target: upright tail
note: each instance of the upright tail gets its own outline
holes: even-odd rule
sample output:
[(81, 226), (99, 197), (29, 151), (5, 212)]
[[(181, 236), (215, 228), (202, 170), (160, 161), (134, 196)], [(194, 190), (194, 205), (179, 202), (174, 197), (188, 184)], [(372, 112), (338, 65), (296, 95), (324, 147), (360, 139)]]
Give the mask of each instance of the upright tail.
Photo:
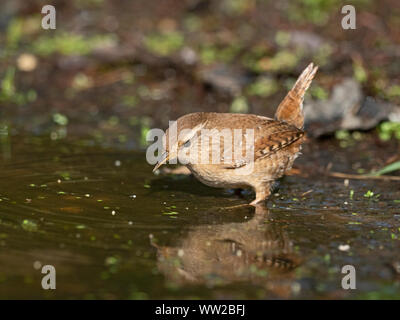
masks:
[(306, 91), (310, 85), (319, 67), (313, 65), (311, 62), (307, 67), (302, 73), (297, 80), (293, 87), (288, 93), (284, 99), (280, 104), (275, 114), (275, 117), (277, 120), (284, 121), (295, 126), (300, 129), (302, 129), (304, 125), (304, 121), (303, 104), (304, 96)]

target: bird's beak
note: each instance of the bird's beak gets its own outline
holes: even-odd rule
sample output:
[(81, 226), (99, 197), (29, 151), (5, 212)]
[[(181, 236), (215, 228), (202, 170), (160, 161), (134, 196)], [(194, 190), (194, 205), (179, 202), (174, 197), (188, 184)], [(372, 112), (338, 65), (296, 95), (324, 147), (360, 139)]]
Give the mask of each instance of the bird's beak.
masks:
[(168, 151), (165, 151), (162, 156), (161, 158), (156, 165), (153, 170), (154, 173), (159, 167), (160, 167), (168, 161), (170, 157), (170, 155)]

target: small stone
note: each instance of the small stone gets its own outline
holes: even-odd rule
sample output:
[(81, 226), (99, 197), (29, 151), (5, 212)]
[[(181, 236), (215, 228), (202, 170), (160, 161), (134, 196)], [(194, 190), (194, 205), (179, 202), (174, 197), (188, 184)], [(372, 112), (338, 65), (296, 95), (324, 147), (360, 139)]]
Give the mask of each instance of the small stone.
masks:
[(33, 264), (33, 268), (37, 270), (39, 270), (40, 269), (42, 265), (40, 261), (35, 261)]
[(338, 249), (341, 251), (348, 251), (350, 249), (350, 245), (346, 244), (342, 245), (339, 245)]
[(17, 65), (18, 69), (22, 71), (29, 72), (33, 71), (37, 66), (37, 58), (33, 55), (28, 53), (24, 53), (20, 55), (17, 60)]

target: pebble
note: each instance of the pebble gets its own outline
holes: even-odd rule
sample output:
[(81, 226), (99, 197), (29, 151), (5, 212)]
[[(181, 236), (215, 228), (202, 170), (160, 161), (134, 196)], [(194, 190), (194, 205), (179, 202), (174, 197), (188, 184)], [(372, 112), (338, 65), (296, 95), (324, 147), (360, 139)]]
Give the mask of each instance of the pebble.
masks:
[(348, 251), (350, 249), (350, 245), (346, 244), (344, 245), (339, 245), (338, 249), (341, 251)]
[(17, 66), (19, 70), (27, 72), (34, 71), (32, 70), (36, 69), (37, 65), (38, 64), (37, 59), (34, 55), (28, 53), (24, 53), (20, 55), (17, 60)]

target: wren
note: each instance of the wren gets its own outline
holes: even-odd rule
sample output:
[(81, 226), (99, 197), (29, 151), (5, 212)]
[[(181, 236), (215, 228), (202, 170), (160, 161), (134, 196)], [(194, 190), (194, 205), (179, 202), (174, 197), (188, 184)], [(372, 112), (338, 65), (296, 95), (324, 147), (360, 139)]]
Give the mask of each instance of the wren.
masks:
[[(172, 133), (172, 127), (168, 128), (163, 138), (165, 143), (165, 151), (155, 167), (153, 172), (169, 160), (177, 158), (185, 165), (197, 179), (208, 186), (222, 188), (253, 188), (256, 195), (255, 200), (250, 203), (254, 205), (267, 199), (270, 195), (273, 182), (284, 175), (292, 166), (294, 161), (300, 152), (302, 143), (305, 141), (303, 103), (305, 92), (309, 87), (316, 73), (318, 68), (311, 63), (301, 74), (292, 88), (277, 108), (274, 119), (254, 114), (240, 114), (205, 112), (200, 112), (184, 115), (177, 120), (175, 130), (176, 139), (171, 139)], [(240, 132), (240, 139), (231, 139), (237, 137), (236, 132)], [(206, 154), (208, 161), (201, 161)]]

